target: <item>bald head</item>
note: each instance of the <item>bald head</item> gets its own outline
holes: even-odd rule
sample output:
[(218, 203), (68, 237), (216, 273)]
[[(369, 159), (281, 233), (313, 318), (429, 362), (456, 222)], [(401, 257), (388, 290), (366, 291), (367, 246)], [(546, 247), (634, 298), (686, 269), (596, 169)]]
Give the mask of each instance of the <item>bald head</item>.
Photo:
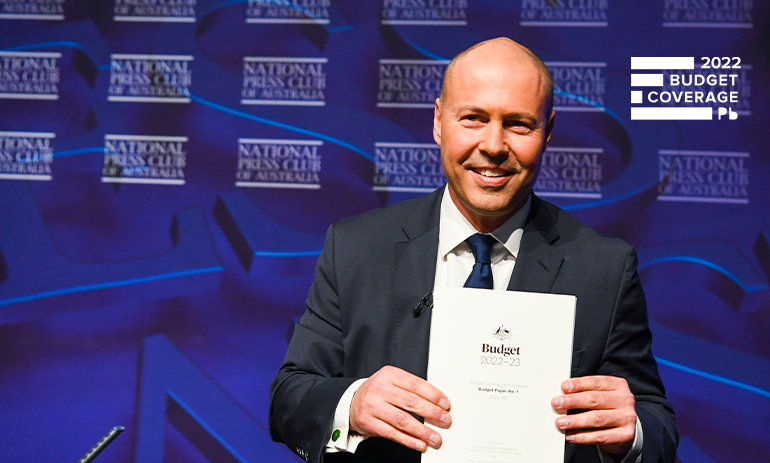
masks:
[(543, 87), (546, 98), (545, 113), (546, 117), (550, 114), (553, 106), (553, 82), (550, 72), (544, 63), (533, 53), (529, 49), (506, 37), (500, 37), (475, 44), (456, 55), (449, 63), (443, 77), (439, 101), (443, 102), (447, 96), (448, 84), (451, 80), (453, 71), (460, 62), (469, 57), (478, 58), (482, 60), (488, 59), (505, 60), (526, 66), (534, 66), (542, 76)]

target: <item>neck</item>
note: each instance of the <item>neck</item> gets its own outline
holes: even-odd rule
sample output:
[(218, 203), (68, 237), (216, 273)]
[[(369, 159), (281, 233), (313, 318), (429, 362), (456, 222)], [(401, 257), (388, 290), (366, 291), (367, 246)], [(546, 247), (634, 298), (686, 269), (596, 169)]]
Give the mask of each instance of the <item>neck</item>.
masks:
[(451, 199), (460, 212), (479, 233), (491, 233), (499, 227), (519, 211), (526, 202), (528, 195), (521, 200), (512, 208), (508, 211), (501, 212), (498, 214), (494, 213), (486, 214), (477, 212), (468, 208), (457, 197), (451, 187), (447, 186), (449, 193)]

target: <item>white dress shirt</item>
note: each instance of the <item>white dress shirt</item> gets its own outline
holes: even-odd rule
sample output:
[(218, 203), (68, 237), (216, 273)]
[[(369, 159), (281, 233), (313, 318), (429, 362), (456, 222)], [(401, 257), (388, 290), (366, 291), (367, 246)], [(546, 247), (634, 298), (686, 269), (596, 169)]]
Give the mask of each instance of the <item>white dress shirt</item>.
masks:
[[(463, 287), (476, 261), (465, 240), (478, 232), (462, 214), (452, 200), (446, 188), (441, 203), (439, 226), (439, 239), (434, 286)], [(490, 234), (498, 241), (492, 248), (491, 261), (494, 290), (506, 290), (508, 286), (517, 258), (525, 224), (531, 205), (531, 196), (522, 208)], [(327, 453), (341, 452), (355, 452), (356, 448), (366, 438), (360, 435), (349, 433), (349, 411), (353, 396), (359, 387), (367, 378), (363, 378), (352, 383), (340, 399), (330, 428), (328, 432), (330, 436), (326, 448)], [(641, 425), (637, 417), (636, 428), (636, 435), (632, 449), (620, 463), (641, 462), (642, 436)], [(616, 463), (612, 457), (599, 450), (602, 463)], [(333, 431), (339, 431), (337, 438), (333, 440)]]
[[(439, 228), (439, 241), (434, 286), (463, 287), (475, 263), (475, 259), (465, 240), (478, 232), (462, 214), (451, 199), (447, 189), (444, 193), (441, 204)], [(493, 246), (491, 254), (491, 265), (493, 276), (493, 286), (495, 290), (506, 290), (510, 280), (518, 253), (525, 222), (530, 209), (531, 199), (528, 199), (524, 206), (499, 227), (490, 234), (496, 239), (497, 243)]]

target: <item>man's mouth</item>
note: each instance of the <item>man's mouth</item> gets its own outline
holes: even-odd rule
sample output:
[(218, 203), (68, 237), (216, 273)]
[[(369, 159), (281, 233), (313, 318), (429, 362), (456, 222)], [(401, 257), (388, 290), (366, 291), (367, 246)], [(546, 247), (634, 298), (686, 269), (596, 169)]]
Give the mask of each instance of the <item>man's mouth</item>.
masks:
[(504, 170), (499, 169), (481, 168), (474, 168), (473, 171), (478, 174), (485, 177), (492, 177), (492, 178), (508, 176), (511, 175), (511, 172)]

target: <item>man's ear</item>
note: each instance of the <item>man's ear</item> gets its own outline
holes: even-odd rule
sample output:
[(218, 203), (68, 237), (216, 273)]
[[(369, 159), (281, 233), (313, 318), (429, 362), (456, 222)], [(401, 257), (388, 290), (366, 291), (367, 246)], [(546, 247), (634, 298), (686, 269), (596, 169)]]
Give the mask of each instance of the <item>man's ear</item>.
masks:
[(555, 112), (553, 111), (552, 110), (545, 130), (545, 141), (543, 149), (544, 152), (549, 143), (551, 135), (555, 120)]
[(435, 102), (434, 114), (433, 129), (433, 137), (435, 142), (441, 147), (441, 103), (440, 98), (437, 98)]

